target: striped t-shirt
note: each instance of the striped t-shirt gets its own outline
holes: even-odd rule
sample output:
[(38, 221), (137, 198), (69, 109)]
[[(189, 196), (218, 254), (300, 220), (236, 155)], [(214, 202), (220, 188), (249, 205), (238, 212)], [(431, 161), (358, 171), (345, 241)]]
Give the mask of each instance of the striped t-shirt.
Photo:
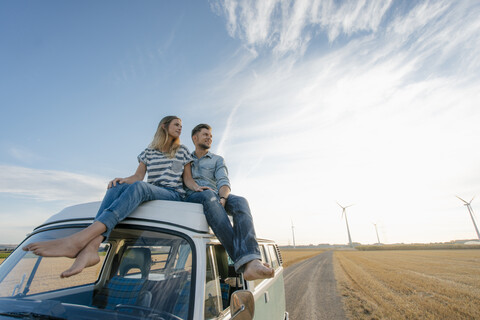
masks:
[(184, 166), (193, 160), (188, 149), (182, 144), (177, 151), (174, 158), (170, 158), (160, 151), (152, 148), (147, 148), (137, 157), (139, 162), (141, 162), (145, 164), (147, 168), (147, 182), (157, 186), (173, 188), (176, 191), (183, 195), (184, 195), (182, 175), (183, 174)]

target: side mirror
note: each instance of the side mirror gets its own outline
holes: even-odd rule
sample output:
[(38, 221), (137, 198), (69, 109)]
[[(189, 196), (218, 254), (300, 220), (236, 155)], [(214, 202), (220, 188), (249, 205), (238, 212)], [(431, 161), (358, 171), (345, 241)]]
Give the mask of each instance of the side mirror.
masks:
[(253, 319), (255, 306), (254, 302), (254, 298), (252, 292), (245, 290), (238, 290), (233, 293), (231, 297), (230, 309), (232, 315), (231, 319), (242, 320), (249, 320)]

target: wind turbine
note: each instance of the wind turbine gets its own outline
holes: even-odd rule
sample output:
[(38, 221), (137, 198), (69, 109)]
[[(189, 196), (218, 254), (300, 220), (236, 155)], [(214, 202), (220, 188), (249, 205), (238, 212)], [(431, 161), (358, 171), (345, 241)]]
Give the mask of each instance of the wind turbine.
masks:
[(476, 232), (477, 234), (478, 239), (480, 240), (480, 233), (477, 227), (474, 217), (474, 213), (472, 208), (471, 207), (471, 203), (475, 197), (472, 198), (470, 202), (468, 202), (461, 198), (457, 196), (456, 197), (462, 201), (467, 208), (468, 210), (472, 221)]
[(381, 244), (378, 233), (377, 224), (375, 223), (372, 224), (375, 226), (376, 233), (378, 244)]
[(348, 222), (347, 218), (346, 209), (347, 208), (352, 206), (353, 205), (349, 205), (345, 207), (344, 207), (337, 202), (337, 203), (342, 209), (342, 219), (344, 215), (345, 217), (345, 218), (347, 230), (349, 242), (350, 247), (354, 248), (353, 247), (353, 244), (351, 238)]
[(295, 236), (294, 229), (293, 220), (291, 220), (292, 235), (293, 237), (293, 245), (294, 249), (296, 247), (295, 240)]

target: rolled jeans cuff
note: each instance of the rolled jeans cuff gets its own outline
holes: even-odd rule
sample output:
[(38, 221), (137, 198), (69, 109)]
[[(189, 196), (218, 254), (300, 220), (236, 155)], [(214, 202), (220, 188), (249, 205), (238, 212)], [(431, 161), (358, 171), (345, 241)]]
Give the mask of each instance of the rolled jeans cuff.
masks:
[(118, 213), (117, 215), (114, 211), (106, 210), (103, 213), (94, 220), (102, 223), (106, 226), (106, 230), (102, 235), (106, 238), (104, 239), (108, 238), (113, 228), (118, 224), (119, 218)]
[(234, 263), (234, 267), (237, 273), (241, 273), (244, 271), (245, 267), (246, 264), (251, 261), (256, 259), (261, 260), (261, 255), (257, 254), (247, 254), (243, 256)]

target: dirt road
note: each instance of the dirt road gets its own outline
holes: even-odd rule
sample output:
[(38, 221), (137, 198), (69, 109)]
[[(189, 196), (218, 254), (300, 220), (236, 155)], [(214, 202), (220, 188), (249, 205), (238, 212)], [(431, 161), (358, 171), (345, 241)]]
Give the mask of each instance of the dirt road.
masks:
[(286, 308), (289, 314), (291, 320), (343, 320), (347, 319), (344, 312), (341, 299), (336, 290), (336, 282), (333, 269), (333, 251), (326, 251), (326, 252), (287, 268), (284, 273), (286, 296)]

